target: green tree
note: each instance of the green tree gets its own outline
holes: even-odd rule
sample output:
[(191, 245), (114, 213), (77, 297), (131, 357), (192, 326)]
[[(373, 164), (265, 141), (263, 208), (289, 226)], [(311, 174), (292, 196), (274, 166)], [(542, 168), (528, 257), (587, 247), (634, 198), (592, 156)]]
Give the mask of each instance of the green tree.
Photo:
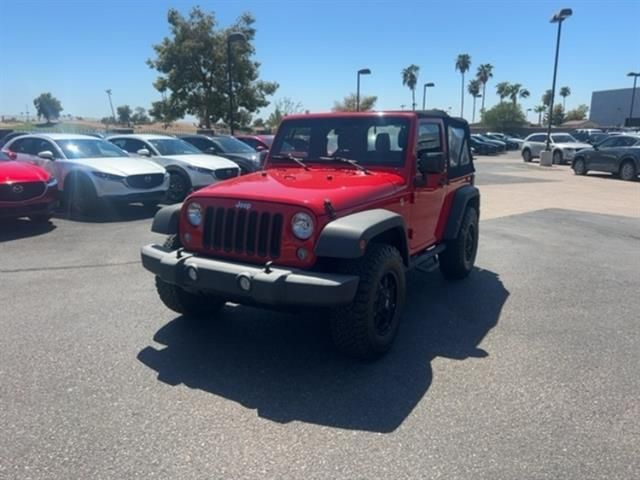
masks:
[(537, 105), (537, 106), (533, 108), (534, 112), (538, 114), (538, 125), (541, 125), (542, 121), (542, 115), (547, 109), (548, 108), (544, 105)]
[(287, 97), (285, 97), (275, 102), (275, 106), (274, 110), (267, 119), (266, 124), (270, 129), (275, 130), (278, 128), (283, 118), (288, 115), (299, 113), (303, 112), (303, 107), (300, 102), (296, 102)]
[(482, 85), (482, 100), (481, 111), (484, 111), (485, 105), (486, 89), (486, 85), (493, 76), (493, 69), (494, 67), (490, 64), (481, 64), (477, 70), (476, 78), (479, 80)]
[(246, 40), (232, 43), (232, 73), (234, 97), (234, 117), (241, 120), (248, 118), (243, 112), (250, 114), (270, 104), (266, 97), (274, 94), (278, 87), (278, 83), (259, 80), (260, 63), (254, 60), (255, 49), (253, 45), (256, 31), (253, 26), (255, 19), (250, 13), (244, 13), (228, 28), (219, 28), (213, 13), (207, 13), (195, 6), (186, 18), (175, 9), (168, 10), (168, 18), (171, 34), (159, 44), (153, 46), (157, 58), (148, 60), (149, 66), (161, 73), (154, 85), (159, 92), (168, 92), (172, 113), (186, 113), (196, 116), (202, 125), (208, 128), (221, 119), (229, 124), (229, 104), (227, 42), (230, 32), (241, 32)]
[(509, 84), (507, 91), (508, 95), (512, 101), (513, 105), (517, 105), (518, 98), (524, 99), (530, 97), (530, 92), (526, 89), (522, 88), (522, 84), (516, 83), (514, 84)]
[(471, 59), (470, 55), (465, 53), (466, 54), (458, 54), (455, 64), (455, 69), (461, 73), (461, 111), (460, 116), (463, 117), (464, 115), (464, 80), (465, 74), (469, 69), (471, 65)]
[(469, 81), (467, 88), (468, 93), (472, 96), (473, 100), (473, 104), (472, 123), (475, 123), (475, 118), (476, 100), (480, 95), (480, 89), (481, 83), (479, 79), (474, 79)]
[(120, 124), (130, 126), (131, 121), (132, 111), (129, 105), (123, 105), (116, 108), (116, 112), (118, 117), (118, 121)]
[(44, 117), (49, 124), (51, 120), (59, 118), (60, 113), (63, 109), (61, 102), (57, 98), (53, 97), (51, 93), (47, 92), (39, 95), (33, 102), (34, 106), (35, 106), (38, 118)]
[(163, 98), (162, 100), (153, 102), (148, 114), (154, 119), (154, 121), (162, 123), (164, 129), (166, 129), (175, 121), (183, 117), (183, 112), (180, 107), (176, 106), (172, 101), (171, 98)]
[(559, 95), (563, 98), (563, 109), (566, 109), (566, 97), (570, 96), (571, 95), (571, 91), (570, 87), (566, 86), (562, 86), (559, 91)]
[(265, 127), (265, 123), (263, 119), (261, 118), (256, 118), (253, 123), (253, 128), (256, 129), (264, 129)]
[(135, 109), (135, 113), (132, 115), (131, 120), (132, 120), (134, 124), (140, 125), (141, 124), (145, 124), (149, 123), (149, 118), (146, 113), (146, 110), (142, 107), (136, 107)]
[(412, 96), (412, 108), (414, 111), (416, 107), (415, 96), (415, 91), (418, 80), (418, 78), (420, 67), (414, 64), (412, 64), (407, 67), (403, 69), (401, 73), (402, 77), (402, 82), (403, 86), (407, 86), (411, 90)]
[(482, 113), (482, 124), (494, 130), (504, 130), (525, 125), (526, 123), (526, 118), (520, 107), (508, 102), (501, 102)]
[(496, 86), (496, 92), (500, 98), (500, 102), (501, 102), (510, 95), (511, 91), (511, 87), (509, 83), (507, 82), (499, 82)]
[(582, 120), (586, 119), (589, 108), (587, 105), (582, 104), (576, 108), (567, 112), (565, 116), (564, 121), (577, 120)]
[[(559, 104), (556, 104), (553, 109), (553, 113), (551, 121), (551, 124), (557, 126), (561, 125), (565, 120), (565, 116), (563, 107)], [(548, 122), (548, 112), (545, 119), (545, 122)]]
[[(356, 100), (357, 102), (356, 94), (352, 93), (347, 96), (341, 101), (334, 102), (333, 111), (352, 112), (356, 112)], [(369, 111), (373, 110), (377, 101), (377, 96), (361, 96), (360, 101), (360, 111)]]
[(552, 97), (552, 92), (549, 88), (549, 90), (546, 90), (544, 94), (542, 96), (542, 101), (543, 105), (548, 106), (550, 106)]

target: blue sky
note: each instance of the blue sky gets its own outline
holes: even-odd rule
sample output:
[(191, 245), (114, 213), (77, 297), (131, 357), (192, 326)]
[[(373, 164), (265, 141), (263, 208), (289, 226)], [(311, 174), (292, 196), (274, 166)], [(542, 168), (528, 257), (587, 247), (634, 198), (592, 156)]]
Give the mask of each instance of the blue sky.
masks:
[[(400, 70), (413, 62), (421, 67), (419, 85), (431, 80), (437, 86), (428, 92), (428, 106), (460, 111), (460, 75), (453, 69), (457, 53), (470, 53), (473, 73), (480, 63), (494, 64), (494, 78), (487, 87), (487, 106), (496, 103), (495, 84), (501, 81), (522, 83), (533, 95), (523, 103), (526, 108), (539, 104), (541, 95), (551, 84), (556, 28), (548, 19), (561, 7), (571, 7), (575, 13), (563, 26), (558, 86), (569, 85), (573, 93), (567, 100), (567, 108), (590, 103), (591, 91), (632, 86), (625, 73), (640, 69), (640, 43), (639, 36), (640, 2), (636, 0), (601, 1), (448, 1), (312, 0), (216, 1), (153, 0), (71, 1), (0, 0), (0, 16), (3, 20), (0, 47), (3, 68), (0, 72), (0, 115), (23, 113), (26, 103), (33, 113), (32, 100), (41, 92), (50, 91), (62, 101), (64, 113), (99, 118), (110, 114), (105, 88), (112, 88), (114, 105), (148, 106), (160, 96), (151, 86), (157, 74), (144, 63), (153, 55), (152, 45), (168, 34), (167, 11), (172, 6), (186, 13), (194, 4), (215, 12), (220, 25), (230, 24), (242, 11), (251, 11), (257, 19), (256, 58), (262, 63), (261, 77), (281, 84), (274, 98), (289, 97), (311, 111), (330, 111), (334, 101), (355, 90), (357, 68), (369, 67), (374, 74), (362, 80), (362, 94), (378, 95), (378, 109), (395, 109), (411, 103), (410, 91), (401, 84)], [(470, 118), (471, 97), (465, 96), (465, 116)], [(266, 117), (270, 107), (258, 114)]]

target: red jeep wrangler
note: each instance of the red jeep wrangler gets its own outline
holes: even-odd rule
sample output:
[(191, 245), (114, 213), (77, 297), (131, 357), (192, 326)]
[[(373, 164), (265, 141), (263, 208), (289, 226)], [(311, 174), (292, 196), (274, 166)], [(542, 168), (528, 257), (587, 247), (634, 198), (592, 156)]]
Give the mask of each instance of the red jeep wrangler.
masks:
[(427, 271), (438, 267), (447, 279), (465, 278), (473, 268), (477, 250), (480, 195), (475, 185), (468, 124), (441, 111), (342, 113), (288, 116), (281, 124), (262, 171), (222, 182), (192, 193), (183, 204), (164, 207), (154, 218), (152, 231), (170, 235), (163, 246), (154, 244), (142, 247), (142, 265), (155, 274), (158, 294), (167, 307), (186, 316), (212, 316), (229, 301), (251, 305), (278, 307), (328, 307), (333, 338), (338, 348), (353, 356), (372, 359), (390, 349), (397, 332), (405, 299), (405, 273), (414, 267)]

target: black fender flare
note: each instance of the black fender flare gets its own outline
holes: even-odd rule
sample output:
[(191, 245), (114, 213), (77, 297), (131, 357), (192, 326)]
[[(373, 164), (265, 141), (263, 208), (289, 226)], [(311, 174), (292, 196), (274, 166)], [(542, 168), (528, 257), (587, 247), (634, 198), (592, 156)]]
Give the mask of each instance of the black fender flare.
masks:
[(183, 204), (179, 203), (163, 207), (155, 214), (151, 229), (152, 232), (170, 235), (178, 233), (179, 227), (180, 212)]
[(477, 187), (470, 185), (466, 185), (455, 191), (447, 222), (445, 229), (444, 236), (444, 240), (452, 240), (457, 237), (467, 206), (471, 203), (477, 209), (478, 217), (480, 214), (480, 193)]
[(382, 235), (390, 235), (404, 260), (405, 265), (408, 265), (407, 231), (404, 219), (400, 214), (384, 209), (374, 209), (347, 215), (334, 220), (327, 224), (320, 234), (315, 247), (315, 254), (320, 257), (352, 259), (362, 257), (370, 241)]

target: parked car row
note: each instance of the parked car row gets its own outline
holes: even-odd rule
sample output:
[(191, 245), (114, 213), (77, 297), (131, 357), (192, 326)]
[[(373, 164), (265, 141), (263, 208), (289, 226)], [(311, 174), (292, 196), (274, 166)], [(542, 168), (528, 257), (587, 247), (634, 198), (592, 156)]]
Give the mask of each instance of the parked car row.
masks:
[[(606, 172), (618, 175), (622, 180), (634, 180), (640, 172), (640, 134), (630, 134), (606, 135), (603, 140), (592, 145), (588, 143), (579, 141), (571, 135), (566, 133), (558, 133), (549, 135), (549, 146), (554, 164), (563, 164), (570, 163), (576, 175), (585, 175), (590, 171)], [(541, 152), (547, 148), (547, 135), (543, 133), (535, 133), (525, 138), (521, 151), (522, 157), (525, 162), (531, 162), (533, 158), (539, 157)], [(593, 137), (598, 133), (592, 132)]]

